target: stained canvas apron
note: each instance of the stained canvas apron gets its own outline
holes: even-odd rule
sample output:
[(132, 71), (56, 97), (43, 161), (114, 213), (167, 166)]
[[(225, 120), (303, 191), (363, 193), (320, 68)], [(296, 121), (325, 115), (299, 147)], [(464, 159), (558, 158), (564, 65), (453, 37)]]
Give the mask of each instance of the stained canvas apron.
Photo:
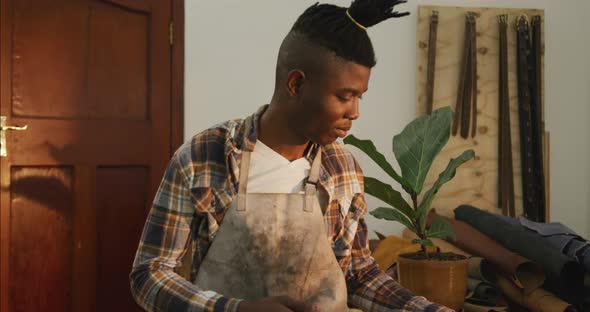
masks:
[(250, 300), (273, 296), (287, 295), (296, 299), (319, 304), (322, 311), (346, 311), (347, 291), (343, 273), (337, 262), (328, 239), (321, 209), (316, 194), (316, 187), (319, 176), (321, 161), (321, 149), (313, 161), (304, 194), (290, 193), (247, 193), (247, 184), (250, 159), (250, 152), (243, 153), (240, 169), (240, 181), (237, 199), (233, 201), (198, 272), (195, 284), (204, 289), (211, 290), (229, 297)]

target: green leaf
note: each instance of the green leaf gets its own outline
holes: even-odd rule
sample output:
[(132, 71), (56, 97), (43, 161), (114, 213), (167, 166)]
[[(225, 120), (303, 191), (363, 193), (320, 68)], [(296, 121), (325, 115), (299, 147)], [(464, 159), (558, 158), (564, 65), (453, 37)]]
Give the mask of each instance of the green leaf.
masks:
[(417, 194), (421, 193), (424, 182), (430, 168), (435, 158), (440, 152), (449, 139), (451, 123), (453, 118), (453, 113), (449, 106), (435, 110), (431, 115), (425, 115), (417, 118), (408, 124), (399, 135), (394, 136), (393, 141), (393, 151), (401, 169), (403, 178), (408, 181), (411, 187)]
[(349, 135), (342, 140), (346, 144), (352, 145), (356, 147), (362, 151), (368, 156), (380, 167), (390, 176), (401, 185), (404, 189), (410, 193), (415, 190), (412, 188), (409, 182), (397, 173), (391, 165), (385, 158), (376, 148), (371, 140), (362, 140), (357, 138), (353, 135)]
[(420, 221), (420, 225), (423, 230), (425, 226), (426, 216), (431, 206), (435, 196), (443, 185), (452, 179), (456, 175), (456, 171), (459, 166), (466, 162), (470, 160), (475, 156), (475, 152), (471, 150), (464, 151), (459, 157), (450, 160), (445, 170), (440, 174), (438, 178), (433, 185), (425, 194), (419, 206), (417, 213), (417, 217)]
[(416, 232), (416, 228), (412, 222), (404, 214), (397, 210), (392, 208), (380, 207), (370, 212), (370, 214), (379, 219), (383, 219), (391, 221), (396, 221), (401, 223), (410, 229), (411, 231)]
[(382, 182), (377, 179), (369, 177), (364, 177), (365, 188), (365, 192), (379, 199), (397, 209), (405, 215), (409, 220), (415, 221), (416, 212), (411, 208), (409, 204), (405, 201), (400, 193), (387, 184)]
[(413, 245), (414, 244), (419, 244), (425, 246), (430, 246), (434, 247), (434, 246), (433, 242), (429, 239), (425, 239), (423, 240), (419, 239), (415, 239), (411, 241)]
[(438, 217), (432, 222), (430, 229), (426, 233), (426, 237), (431, 238), (436, 238), (447, 239), (449, 236), (452, 240), (456, 240), (456, 237), (449, 223), (442, 217)]

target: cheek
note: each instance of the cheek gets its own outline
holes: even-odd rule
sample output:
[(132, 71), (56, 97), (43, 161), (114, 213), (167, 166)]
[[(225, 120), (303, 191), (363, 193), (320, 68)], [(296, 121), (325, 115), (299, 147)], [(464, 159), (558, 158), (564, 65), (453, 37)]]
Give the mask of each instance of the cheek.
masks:
[(344, 118), (346, 111), (346, 104), (343, 103), (336, 98), (327, 94), (323, 95), (314, 94), (314, 96), (310, 96), (305, 98), (302, 104), (303, 109), (299, 112), (303, 114), (298, 114), (299, 124), (302, 129), (309, 134), (313, 134), (322, 136), (331, 134), (335, 125)]
[(321, 109), (318, 113), (322, 122), (326, 126), (330, 126), (335, 123), (343, 119), (345, 115), (346, 111), (345, 107), (346, 105), (342, 103), (338, 100), (332, 100), (326, 102), (321, 105)]
[(337, 134), (334, 129), (338, 124), (344, 118), (345, 112), (342, 108), (344, 105), (338, 101), (335, 103), (323, 103), (315, 114), (315, 118), (313, 120), (312, 131), (320, 142), (324, 144), (333, 142), (337, 138)]

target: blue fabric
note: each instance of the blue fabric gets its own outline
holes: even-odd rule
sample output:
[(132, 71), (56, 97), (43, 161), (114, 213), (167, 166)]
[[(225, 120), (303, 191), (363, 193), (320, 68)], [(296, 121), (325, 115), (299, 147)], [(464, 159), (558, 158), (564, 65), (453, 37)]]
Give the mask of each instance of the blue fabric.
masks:
[(587, 248), (590, 244), (588, 241), (566, 226), (558, 222), (548, 223), (540, 223), (529, 220), (522, 216), (517, 220), (521, 225), (530, 230), (535, 232), (544, 238), (549, 244), (557, 249), (564, 254), (575, 259), (585, 267), (586, 271), (590, 272), (590, 252), (586, 252)]
[(558, 222), (546, 223), (540, 223), (529, 220), (522, 216), (517, 219), (505, 216), (499, 215), (497, 217), (505, 222), (510, 224), (513, 226), (521, 226), (537, 234), (551, 246), (560, 252), (574, 259), (578, 262), (583, 265), (586, 271), (590, 272), (590, 242), (589, 242), (568, 227)]
[(522, 216), (521, 215), (518, 219), (520, 224), (530, 229), (535, 231), (543, 236), (562, 235), (570, 235), (574, 236), (579, 237), (575, 232), (564, 225), (558, 222), (546, 223), (542, 223), (536, 222), (529, 220)]

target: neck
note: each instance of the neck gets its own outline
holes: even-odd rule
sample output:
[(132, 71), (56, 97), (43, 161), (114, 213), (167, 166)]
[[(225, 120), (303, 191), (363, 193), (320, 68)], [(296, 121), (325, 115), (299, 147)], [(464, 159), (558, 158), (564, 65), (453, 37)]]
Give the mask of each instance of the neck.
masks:
[(259, 127), (258, 139), (262, 141), (267, 146), (287, 159), (291, 161), (298, 159), (304, 156), (305, 149), (309, 143), (308, 139), (297, 134), (294, 130), (289, 127), (289, 113), (284, 109), (285, 105), (281, 105), (274, 97), (269, 106), (260, 118)]

